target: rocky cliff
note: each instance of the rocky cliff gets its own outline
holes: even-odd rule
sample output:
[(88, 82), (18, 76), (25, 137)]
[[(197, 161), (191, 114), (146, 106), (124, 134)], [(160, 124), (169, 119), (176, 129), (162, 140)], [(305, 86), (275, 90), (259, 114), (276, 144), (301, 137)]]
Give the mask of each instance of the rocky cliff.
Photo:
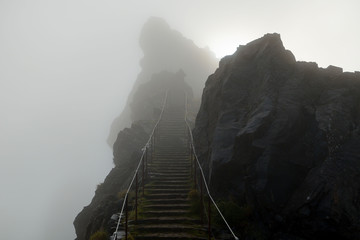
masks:
[(202, 90), (206, 79), (215, 69), (218, 64), (218, 61), (210, 50), (206, 48), (200, 48), (193, 43), (190, 39), (185, 38), (182, 34), (175, 30), (171, 29), (169, 25), (162, 18), (152, 17), (144, 25), (140, 35), (139, 43), (144, 55), (140, 62), (141, 70), (135, 82), (133, 89), (128, 98), (127, 104), (121, 114), (113, 121), (107, 141), (111, 148), (115, 141), (117, 133), (125, 127), (129, 127), (135, 119), (131, 112), (130, 105), (135, 98), (134, 94), (137, 90), (138, 86), (148, 81), (153, 74), (163, 71), (175, 72), (182, 68), (185, 74), (185, 80), (193, 90), (195, 98), (200, 99)]
[(212, 191), (217, 195), (217, 199), (231, 200), (240, 206), (252, 209), (247, 222), (253, 221), (258, 233), (251, 236), (244, 234), (250, 227), (239, 222), (233, 223), (246, 239), (360, 239), (360, 78), (360, 74), (344, 72), (338, 67), (319, 68), (316, 63), (297, 62), (291, 52), (285, 49), (278, 34), (268, 34), (263, 37), (239, 48), (233, 55), (222, 59), (216, 72), (209, 77), (203, 92), (201, 107), (197, 117), (194, 132), (197, 152), (206, 171)]
[[(77, 236), (77, 240), (88, 240), (92, 234), (101, 229), (104, 230), (110, 234), (114, 231), (113, 227), (115, 222), (110, 219), (112, 215), (119, 212), (122, 205), (123, 195), (129, 184), (142, 153), (141, 149), (143, 148), (149, 137), (154, 125), (158, 119), (161, 112), (166, 91), (170, 92), (167, 102), (173, 106), (179, 105), (184, 106), (183, 96), (185, 90), (191, 103), (193, 93), (191, 88), (185, 81), (185, 73), (181, 70), (176, 73), (172, 73), (164, 71), (153, 75), (150, 80), (138, 86), (137, 90), (134, 94), (134, 99), (130, 105), (130, 110), (131, 114), (135, 120), (130, 128), (126, 128), (119, 132), (113, 148), (114, 162), (115, 166), (110, 172), (103, 183), (98, 186), (94, 196), (90, 204), (83, 209), (76, 217), (74, 224)], [(181, 98), (176, 98), (178, 92), (181, 94)]]

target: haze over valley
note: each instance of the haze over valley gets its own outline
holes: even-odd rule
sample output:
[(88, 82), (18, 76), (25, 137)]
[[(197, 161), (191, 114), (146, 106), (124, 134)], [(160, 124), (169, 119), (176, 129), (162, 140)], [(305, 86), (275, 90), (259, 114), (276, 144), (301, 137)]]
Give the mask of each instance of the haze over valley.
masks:
[[(234, 53), (240, 45), (244, 45), (269, 33), (279, 33), (284, 46), (292, 52), (298, 61), (316, 62), (322, 69), (332, 65), (343, 68), (344, 72), (360, 71), (360, 30), (358, 26), (360, 19), (358, 12), (360, 5), (359, 1), (263, 1), (251, 3), (246, 1), (130, 1), (48, 1), (2, 0), (0, 4), (0, 107), (1, 111), (0, 132), (0, 219), (1, 239), (51, 239), (55, 240), (72, 239), (76, 237), (73, 222), (76, 216), (91, 200), (98, 184), (103, 182), (109, 171), (114, 167), (112, 149), (108, 146), (114, 142), (120, 127), (109, 136), (110, 130), (124, 109), (138, 79), (150, 80), (152, 74), (166, 70), (175, 74), (179, 69), (171, 65), (181, 65), (186, 74), (185, 79), (192, 88), (199, 108), (203, 85), (210, 74), (215, 72), (220, 58)], [(164, 45), (153, 48), (149, 38), (143, 43), (139, 43), (144, 24), (153, 17), (163, 19), (167, 30), (180, 39), (176, 44), (182, 44), (183, 49), (192, 49), (193, 56), (168, 62), (169, 67), (163, 69), (155, 64), (145, 69), (151, 61), (151, 49), (161, 49)], [(158, 77), (166, 76), (171, 73), (161, 73)], [(163, 55), (173, 56), (170, 50)], [(184, 52), (177, 49), (176, 55)]]

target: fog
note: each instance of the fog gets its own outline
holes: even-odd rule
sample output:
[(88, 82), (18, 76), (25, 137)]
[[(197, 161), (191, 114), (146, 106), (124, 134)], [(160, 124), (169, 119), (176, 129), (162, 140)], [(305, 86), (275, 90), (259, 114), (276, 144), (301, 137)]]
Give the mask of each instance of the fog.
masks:
[(106, 142), (111, 122), (122, 111), (128, 95), (140, 69), (139, 64), (142, 54), (138, 44), (139, 34), (142, 26), (150, 16), (162, 17), (174, 28), (201, 47), (209, 46), (218, 57), (233, 53), (239, 44), (244, 44), (269, 32), (277, 32), (281, 34), (285, 47), (291, 50), (298, 60), (314, 61), (324, 68), (331, 64), (342, 67), (347, 71), (360, 70), (360, 39), (359, 16), (360, 3), (356, 1), (290, 1), (225, 1), (177, 1), (159, 0), (145, 1), (45, 0), (0, 0), (0, 190), (0, 239), (50, 239), (54, 240), (75, 239), (75, 234), (72, 223), (77, 213), (90, 202), (97, 184), (103, 181), (112, 166), (112, 153)]

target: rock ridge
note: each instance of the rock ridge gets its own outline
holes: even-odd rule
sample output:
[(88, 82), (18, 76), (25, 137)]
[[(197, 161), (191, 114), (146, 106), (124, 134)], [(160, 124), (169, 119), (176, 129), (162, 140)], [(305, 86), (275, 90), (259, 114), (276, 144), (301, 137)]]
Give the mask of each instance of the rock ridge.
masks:
[(250, 206), (261, 226), (259, 231), (267, 238), (272, 239), (276, 236), (289, 236), (282, 239), (322, 239), (328, 236), (336, 236), (340, 239), (355, 239), (360, 237), (360, 147), (360, 112), (360, 74), (344, 72), (340, 67), (330, 66), (325, 69), (318, 67), (316, 63), (297, 62), (293, 54), (284, 48), (279, 33), (265, 35), (261, 38), (239, 47), (235, 53), (222, 59), (217, 70), (206, 81), (199, 112), (196, 119), (194, 134), (196, 141), (196, 148), (207, 175), (212, 189), (218, 197), (225, 196), (236, 200), (239, 205)]
[(164, 71), (175, 73), (180, 69), (184, 70), (186, 83), (191, 87), (195, 98), (200, 100), (202, 90), (207, 76), (214, 71), (218, 63), (218, 61), (213, 53), (207, 48), (200, 48), (193, 43), (190, 39), (186, 38), (179, 32), (171, 28), (164, 19), (156, 17), (150, 17), (141, 30), (139, 43), (144, 55), (140, 62), (141, 71), (138, 75), (131, 92), (128, 97), (127, 103), (121, 113), (113, 122), (111, 126), (107, 142), (111, 148), (116, 139), (117, 133), (126, 127), (130, 127), (132, 122), (136, 120), (131, 114), (130, 104), (134, 101), (134, 95), (140, 85), (149, 81), (152, 75)]

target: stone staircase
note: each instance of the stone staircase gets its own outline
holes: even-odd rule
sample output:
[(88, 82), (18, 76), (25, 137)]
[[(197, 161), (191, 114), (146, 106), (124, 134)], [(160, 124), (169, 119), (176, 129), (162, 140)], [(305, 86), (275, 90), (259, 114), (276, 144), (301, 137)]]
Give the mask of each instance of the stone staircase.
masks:
[(184, 110), (166, 110), (158, 127), (155, 143), (155, 148), (152, 159), (148, 164), (148, 170), (147, 183), (145, 189), (145, 195), (142, 200), (139, 210), (138, 222), (130, 227), (130, 233), (133, 238), (137, 240), (159, 240), (163, 239), (174, 240), (200, 240), (207, 239), (207, 228), (200, 223), (199, 216), (192, 215), (190, 211), (191, 203), (188, 196), (192, 188), (191, 168), (185, 122), (184, 119)]

